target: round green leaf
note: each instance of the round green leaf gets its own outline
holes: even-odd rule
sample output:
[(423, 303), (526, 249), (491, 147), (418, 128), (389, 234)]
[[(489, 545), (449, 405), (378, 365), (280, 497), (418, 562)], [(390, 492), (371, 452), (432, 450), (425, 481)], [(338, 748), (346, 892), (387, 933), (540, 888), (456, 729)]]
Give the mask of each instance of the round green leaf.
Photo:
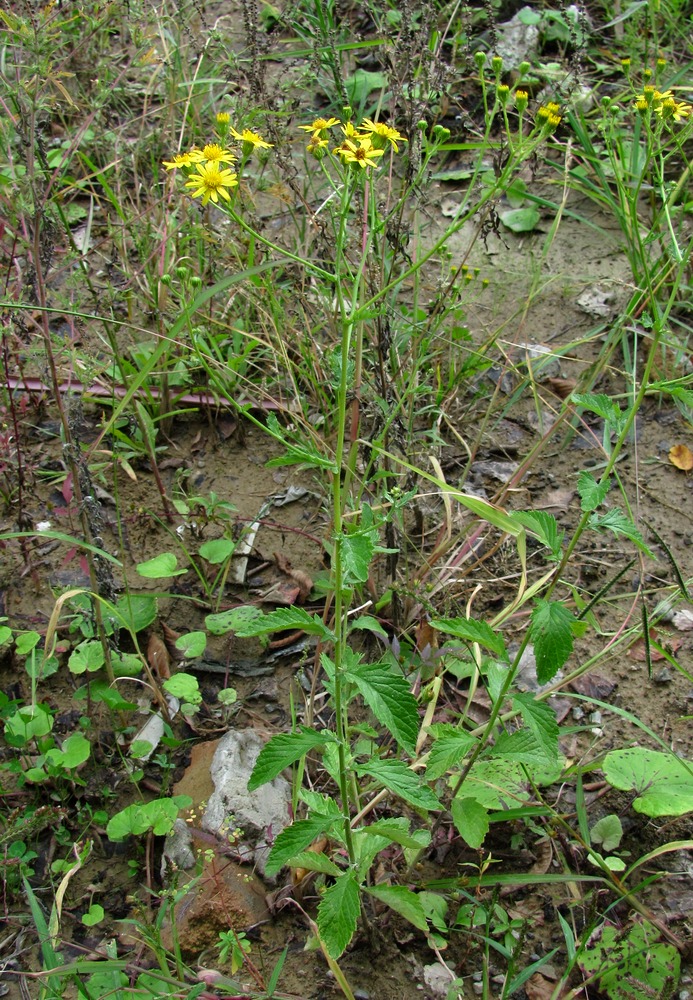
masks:
[(177, 559), (174, 553), (164, 552), (151, 559), (136, 565), (136, 570), (141, 576), (152, 579), (167, 578), (184, 574), (188, 571), (184, 569), (181, 570), (177, 569)]
[(104, 919), (105, 913), (104, 908), (99, 904), (92, 903), (87, 913), (83, 914), (81, 919), (84, 926), (90, 927), (99, 923)]
[(500, 214), (500, 219), (503, 225), (515, 233), (522, 233), (534, 230), (540, 219), (540, 214), (534, 207), (525, 207), (508, 210)]
[(675, 754), (656, 751), (641, 747), (613, 751), (606, 755), (603, 764), (605, 779), (615, 788), (638, 793), (633, 803), (634, 810), (651, 817), (678, 816), (693, 811), (693, 762), (678, 758)]
[(176, 648), (182, 652), (187, 659), (193, 659), (201, 657), (206, 647), (206, 633), (203, 631), (193, 631), (180, 636), (175, 643)]
[(207, 541), (199, 548), (199, 554), (210, 563), (215, 565), (224, 563), (233, 553), (235, 546), (235, 542), (227, 538), (220, 538)]

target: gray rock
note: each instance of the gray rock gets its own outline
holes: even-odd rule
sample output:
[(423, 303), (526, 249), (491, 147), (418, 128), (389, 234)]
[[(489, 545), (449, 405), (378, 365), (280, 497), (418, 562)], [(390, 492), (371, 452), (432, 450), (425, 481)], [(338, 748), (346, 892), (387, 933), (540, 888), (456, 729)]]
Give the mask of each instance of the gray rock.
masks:
[(517, 68), (521, 62), (527, 60), (531, 62), (538, 54), (540, 31), (538, 24), (534, 23), (526, 24), (520, 19), (524, 12), (528, 11), (530, 15), (536, 14), (531, 8), (525, 7), (510, 20), (497, 26), (497, 36), (496, 53), (503, 58), (504, 71)]
[(213, 757), (210, 771), (214, 786), (202, 822), (202, 828), (213, 834), (222, 836), (235, 828), (241, 828), (244, 836), (254, 844), (254, 862), (263, 876), (271, 843), (290, 822), (291, 785), (280, 776), (250, 793), (247, 788), (248, 780), (264, 743), (253, 729), (230, 731), (220, 742)]

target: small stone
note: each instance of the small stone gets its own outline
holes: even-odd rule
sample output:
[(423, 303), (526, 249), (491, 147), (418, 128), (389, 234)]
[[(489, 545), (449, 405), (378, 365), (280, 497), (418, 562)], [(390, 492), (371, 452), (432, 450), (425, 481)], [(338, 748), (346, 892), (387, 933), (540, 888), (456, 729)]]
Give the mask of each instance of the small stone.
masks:
[(584, 710), (579, 706), (575, 706), (572, 710), (572, 716), (575, 721), (579, 722), (584, 718), (585, 714)]
[(483, 972), (481, 971), (477, 971), (472, 974), (472, 980), (475, 982), (481, 982), (483, 978)]
[(589, 722), (593, 725), (600, 725), (602, 721), (602, 716), (601, 712), (597, 710), (589, 714)]
[(678, 996), (679, 1000), (690, 1000), (691, 994), (691, 990), (684, 989), (679, 992)]
[(666, 684), (671, 682), (673, 678), (671, 672), (667, 667), (663, 667), (654, 675), (653, 680), (656, 684)]
[(484, 989), (484, 985), (480, 982), (473, 982), (473, 992), (477, 995), (482, 996)]
[(366, 990), (360, 989), (356, 989), (354, 992), (354, 996), (355, 1000), (370, 1000), (370, 994)]

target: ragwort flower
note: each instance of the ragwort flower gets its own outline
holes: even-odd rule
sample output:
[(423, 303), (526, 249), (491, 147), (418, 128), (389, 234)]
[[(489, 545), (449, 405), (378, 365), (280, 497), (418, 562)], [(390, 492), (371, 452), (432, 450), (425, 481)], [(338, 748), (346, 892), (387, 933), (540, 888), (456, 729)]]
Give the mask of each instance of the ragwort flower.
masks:
[(374, 122), (369, 118), (364, 118), (360, 127), (365, 132), (370, 134), (373, 147), (377, 149), (384, 149), (389, 141), (395, 152), (399, 152), (397, 141), (408, 141), (405, 137), (400, 134), (398, 130), (383, 123), (379, 122)]
[[(316, 134), (326, 133), (327, 130), (340, 123), (339, 119), (332, 117), (328, 119), (322, 118), (317, 118), (309, 125), (302, 125), (298, 126), (299, 129)], [(327, 135), (321, 135), (324, 139)]]
[(202, 150), (191, 151), (191, 156), (194, 162), (204, 162), (220, 164), (225, 163), (233, 164), (236, 159), (234, 153), (216, 143), (204, 145)]
[(358, 140), (358, 144), (354, 140), (346, 139), (336, 151), (345, 163), (355, 163), (363, 169), (369, 167), (375, 167), (378, 165), (377, 158), (384, 155), (384, 150), (375, 148), (369, 136)]
[(238, 183), (237, 174), (228, 169), (221, 169), (218, 161), (209, 161), (196, 164), (197, 173), (192, 175), (185, 186), (192, 189), (191, 194), (192, 198), (202, 197), (202, 205), (206, 205), (210, 199), (216, 204), (220, 196), (227, 201), (230, 201), (230, 196), (226, 188), (236, 187)]
[(163, 164), (167, 170), (183, 168), (192, 166), (195, 161), (193, 159), (190, 153), (179, 153), (174, 155), (173, 161), (163, 161)]
[(244, 155), (246, 150), (246, 143), (251, 153), (255, 149), (269, 149), (274, 145), (269, 143), (261, 137), (258, 133), (248, 129), (243, 129), (241, 134), (231, 126), (230, 133), (236, 140), (241, 141), (244, 145)]

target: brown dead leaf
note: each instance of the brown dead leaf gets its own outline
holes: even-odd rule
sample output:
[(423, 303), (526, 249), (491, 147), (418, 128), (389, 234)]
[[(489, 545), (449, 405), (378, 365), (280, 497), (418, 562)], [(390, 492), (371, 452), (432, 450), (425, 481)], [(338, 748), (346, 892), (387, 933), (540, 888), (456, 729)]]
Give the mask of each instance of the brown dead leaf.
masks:
[(147, 648), (147, 660), (153, 672), (163, 681), (171, 677), (169, 654), (165, 644), (161, 638), (153, 632), (149, 638)]
[[(275, 552), (274, 557), (277, 567), (297, 585), (299, 592), (297, 600), (302, 603), (307, 599), (313, 587), (313, 582), (311, 577), (303, 571), (293, 569), (291, 562), (281, 552)], [(290, 603), (297, 603), (295, 599)]]
[(573, 489), (562, 489), (558, 488), (547, 492), (543, 502), (538, 504), (537, 508), (542, 510), (555, 509), (566, 512), (569, 508), (575, 493)]
[(163, 634), (163, 638), (171, 661), (179, 663), (185, 659), (185, 655), (176, 645), (177, 640), (181, 637), (181, 633), (176, 631), (162, 621), (161, 626)]
[(524, 987), (528, 1000), (550, 1000), (555, 987), (554, 983), (539, 973), (536, 973), (528, 979)]
[(601, 700), (606, 700), (613, 691), (616, 686), (616, 682), (595, 672), (590, 672), (572, 681), (569, 686), (574, 691), (589, 698), (595, 698)]
[[(650, 658), (651, 662), (659, 662), (666, 659), (666, 656), (652, 645), (653, 642), (657, 642), (664, 647), (671, 653), (675, 653), (681, 646), (681, 641), (677, 640), (671, 640), (667, 635), (660, 635), (655, 627), (651, 627), (649, 631), (650, 645)], [(632, 659), (638, 662), (647, 662), (647, 650), (644, 637), (640, 636), (628, 649), (628, 656)]]
[(684, 444), (680, 444), (672, 447), (669, 452), (669, 461), (676, 467), (684, 471), (689, 471), (693, 470), (693, 452)]
[(549, 388), (556, 395), (562, 399), (567, 399), (576, 388), (577, 382), (573, 379), (569, 379), (554, 377), (544, 379), (543, 384)]

